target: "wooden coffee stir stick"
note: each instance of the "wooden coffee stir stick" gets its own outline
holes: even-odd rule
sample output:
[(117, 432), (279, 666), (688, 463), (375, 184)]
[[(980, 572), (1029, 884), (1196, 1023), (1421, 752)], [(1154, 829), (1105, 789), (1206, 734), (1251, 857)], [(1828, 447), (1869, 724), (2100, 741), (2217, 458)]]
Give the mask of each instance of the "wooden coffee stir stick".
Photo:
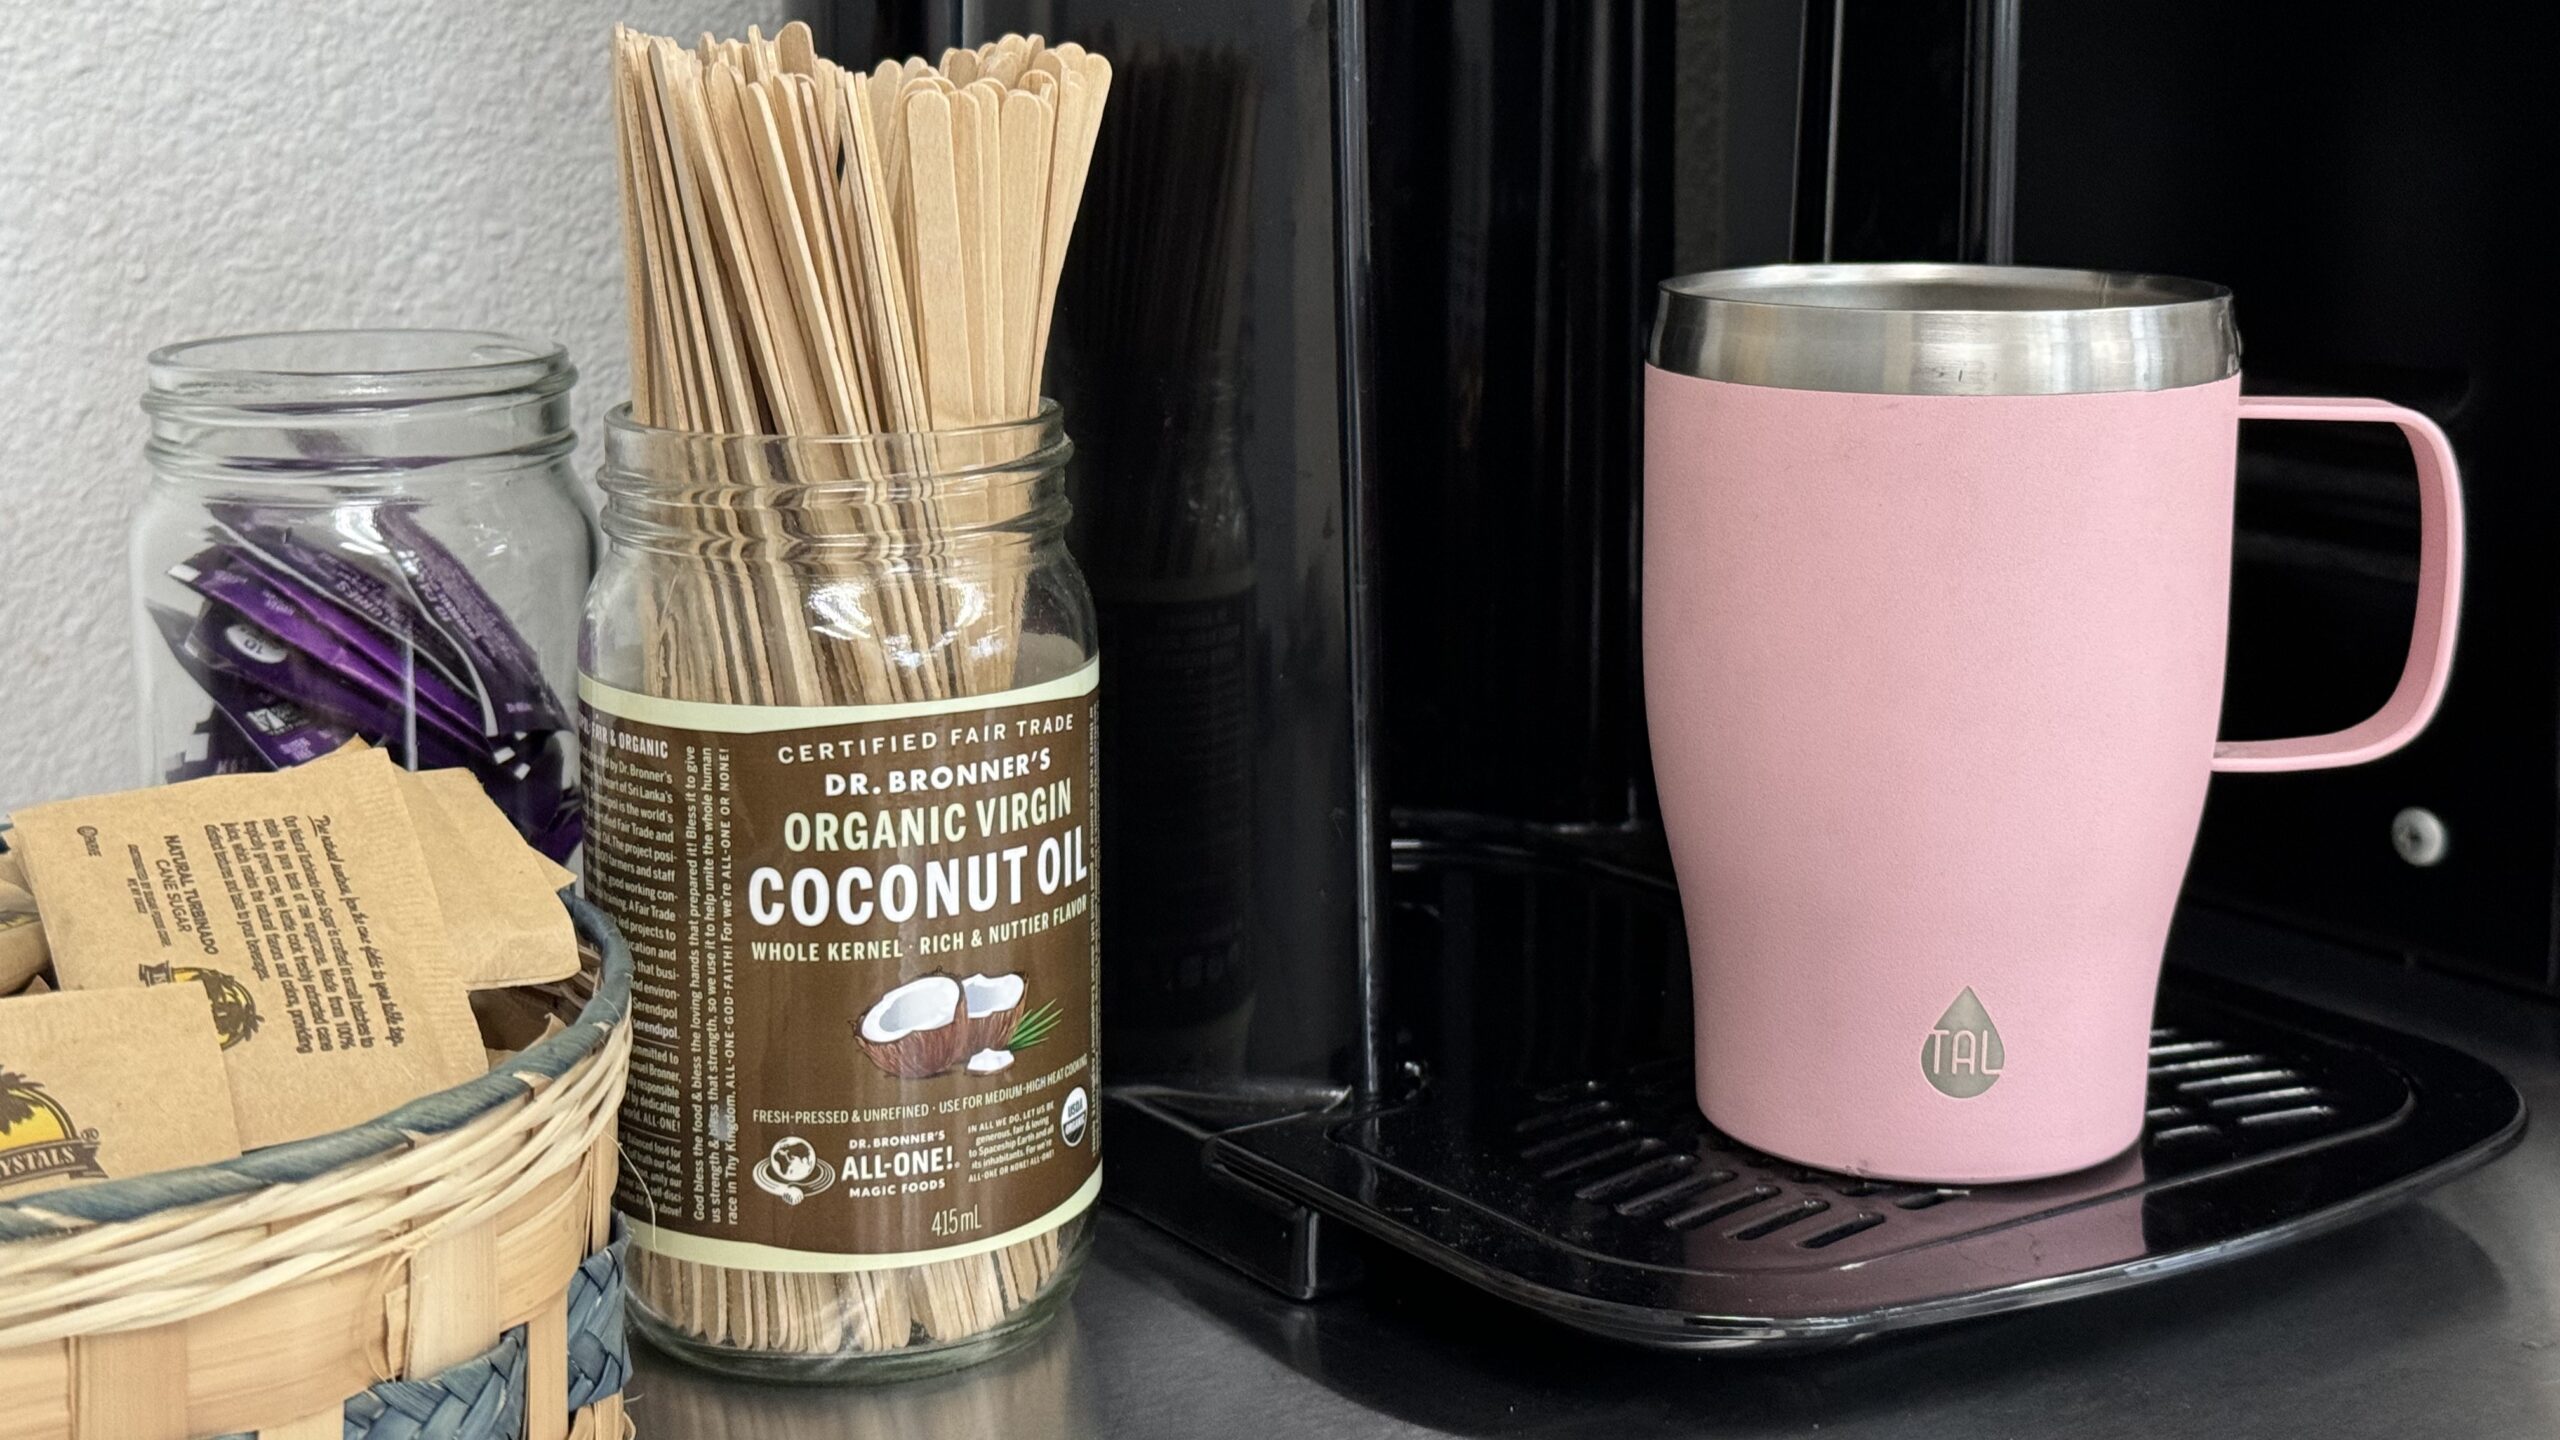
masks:
[[(673, 592), (649, 595), (646, 687), (659, 696), (744, 704), (870, 704), (994, 693), (1013, 683), (1012, 635), (1031, 558), (1015, 536), (979, 534), (1004, 517), (986, 494), (946, 501), (899, 477), (1010, 457), (953, 430), (1034, 417), (1055, 297), (1113, 73), (1104, 57), (1030, 35), (851, 73), (814, 52), (808, 27), (795, 21), (775, 35), (682, 44), (618, 27), (612, 44), (636, 420), (696, 434), (903, 438), (840, 448), (728, 444), (694, 482), (700, 557)], [(655, 1308), (710, 1344), (825, 1355), (948, 1341), (992, 1328), (1043, 1291), (1064, 1257), (1056, 1231), (982, 1256), (897, 1270), (809, 1275), (733, 1270), (634, 1251), (637, 1280)], [(963, 546), (994, 601), (964, 622), (915, 558), (954, 555)], [(868, 616), (812, 615), (811, 567), (867, 598)], [(858, 516), (810, 502), (806, 486), (851, 487)], [(766, 546), (819, 540), (785, 563)]]

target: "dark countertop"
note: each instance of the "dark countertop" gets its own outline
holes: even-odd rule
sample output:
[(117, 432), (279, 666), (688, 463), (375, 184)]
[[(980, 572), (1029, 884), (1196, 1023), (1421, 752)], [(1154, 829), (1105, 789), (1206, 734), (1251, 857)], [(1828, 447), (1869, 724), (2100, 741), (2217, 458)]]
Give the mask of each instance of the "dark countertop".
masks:
[[(1237, 1440), (1428, 1436), (1646, 1437), (1663, 1436), (1988, 1437), (2066, 1435), (2080, 1440), (2374, 1436), (2540, 1437), (2560, 1434), (2560, 1122), (2531, 1129), (2515, 1153), (2414, 1203), (2352, 1228), (2230, 1265), (2102, 1297), (1787, 1359), (1658, 1355), (1586, 1338), (1541, 1322), (1415, 1265), (1382, 1261), (1362, 1293), (1309, 1306), (1283, 1301), (1131, 1217), (1110, 1212), (1070, 1314), (1026, 1349), (970, 1371), (882, 1390), (781, 1389), (714, 1380), (645, 1353), (630, 1391), (643, 1440), (761, 1440), (1232, 1436)], [(2540, 1115), (2560, 1115), (2560, 1006), (2299, 941), (2227, 943), (2204, 923), (2211, 969), (2461, 1045), (2504, 1069)]]

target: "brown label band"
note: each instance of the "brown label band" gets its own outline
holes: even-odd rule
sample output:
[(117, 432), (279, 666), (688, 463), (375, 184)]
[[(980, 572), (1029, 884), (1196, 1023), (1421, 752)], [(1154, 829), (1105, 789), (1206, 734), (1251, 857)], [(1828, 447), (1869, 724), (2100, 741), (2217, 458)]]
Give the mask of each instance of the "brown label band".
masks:
[(633, 1070), (621, 1121), (626, 1162), (617, 1202), (645, 1247), (670, 1256), (752, 1270), (851, 1271), (971, 1256), (1044, 1233), (1090, 1206), (1100, 1186), (1096, 1014), (1098, 818), (1094, 811), (1097, 663), (1048, 684), (964, 699), (862, 707), (733, 706), (662, 700), (583, 680), (582, 735), (590, 806), (586, 890), (622, 927), (635, 955)]

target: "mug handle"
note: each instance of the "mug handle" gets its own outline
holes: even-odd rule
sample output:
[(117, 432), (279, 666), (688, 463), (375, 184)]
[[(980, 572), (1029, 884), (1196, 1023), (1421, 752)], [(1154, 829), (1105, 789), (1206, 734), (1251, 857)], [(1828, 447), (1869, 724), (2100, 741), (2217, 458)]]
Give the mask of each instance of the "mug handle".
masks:
[(2217, 771), (2273, 772), (2349, 766), (2380, 758), (2401, 748), (2425, 728), (2443, 698), (2455, 646), (2464, 560), (2463, 512), (2456, 456), (2439, 426), (2415, 411), (2374, 399), (2241, 396), (2239, 419), (2381, 423), (2397, 425), (2409, 442), (2415, 458), (2421, 504), (2420, 562), (2416, 611), (2404, 669), (2391, 696), (2374, 715), (2349, 728), (2322, 735), (2269, 740), (2217, 742), (2212, 768)]

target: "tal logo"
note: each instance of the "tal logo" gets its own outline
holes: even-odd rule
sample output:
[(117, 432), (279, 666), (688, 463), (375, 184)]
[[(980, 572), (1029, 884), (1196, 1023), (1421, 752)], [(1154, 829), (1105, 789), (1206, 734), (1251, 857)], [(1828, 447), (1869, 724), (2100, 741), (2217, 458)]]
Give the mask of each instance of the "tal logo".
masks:
[(1967, 987), (1955, 998), (1926, 1037), (1921, 1052), (1921, 1067), (1931, 1086), (1954, 1099), (1969, 1099), (1984, 1093), (1998, 1081), (2005, 1065), (2005, 1051), (1998, 1030), (1971, 988)]

